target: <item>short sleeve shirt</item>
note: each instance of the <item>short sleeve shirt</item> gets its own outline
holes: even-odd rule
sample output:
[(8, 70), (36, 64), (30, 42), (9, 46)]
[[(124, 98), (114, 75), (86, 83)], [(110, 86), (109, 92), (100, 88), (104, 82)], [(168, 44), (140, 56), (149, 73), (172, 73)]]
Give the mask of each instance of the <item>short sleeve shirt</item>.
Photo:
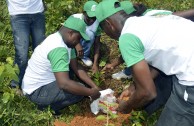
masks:
[[(62, 47), (57, 47), (59, 48), (56, 48), (50, 51), (48, 55), (48, 60), (50, 61), (52, 70), (54, 72), (70, 71), (69, 70), (69, 59), (68, 50)], [(73, 48), (71, 51), (71, 57), (69, 58), (73, 59), (76, 58), (75, 51)]]

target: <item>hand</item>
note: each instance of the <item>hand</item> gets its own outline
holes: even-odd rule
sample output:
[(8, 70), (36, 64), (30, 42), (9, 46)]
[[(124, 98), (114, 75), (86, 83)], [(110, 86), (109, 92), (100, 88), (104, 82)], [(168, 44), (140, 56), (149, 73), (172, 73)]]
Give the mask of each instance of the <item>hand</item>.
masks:
[(128, 101), (120, 100), (119, 101), (119, 105), (117, 109), (115, 109), (119, 112), (126, 114), (130, 113), (132, 111), (132, 107), (131, 109), (128, 103)]
[(118, 101), (119, 105), (117, 109), (116, 110), (122, 113), (130, 113), (132, 110), (132, 108), (129, 108), (132, 106), (129, 106), (129, 100), (131, 96), (135, 91), (135, 86), (134, 85), (130, 85), (129, 87), (122, 92), (117, 101)]
[(77, 56), (81, 58), (82, 56), (83, 58), (84, 53), (83, 49), (80, 43), (78, 43), (75, 47), (75, 48), (77, 52)]
[(92, 68), (92, 72), (93, 74), (97, 72), (99, 71), (97, 70), (99, 70), (97, 65), (93, 64)]
[(89, 96), (93, 99), (91, 100), (95, 100), (99, 98), (101, 94), (99, 91), (99, 89), (95, 88), (90, 89), (92, 90), (92, 94)]
[(123, 100), (130, 97), (135, 91), (135, 86), (134, 85), (130, 85), (129, 87), (122, 92), (118, 99)]
[(114, 69), (114, 68), (113, 64), (106, 64), (104, 68), (103, 67), (102, 71), (110, 70)]

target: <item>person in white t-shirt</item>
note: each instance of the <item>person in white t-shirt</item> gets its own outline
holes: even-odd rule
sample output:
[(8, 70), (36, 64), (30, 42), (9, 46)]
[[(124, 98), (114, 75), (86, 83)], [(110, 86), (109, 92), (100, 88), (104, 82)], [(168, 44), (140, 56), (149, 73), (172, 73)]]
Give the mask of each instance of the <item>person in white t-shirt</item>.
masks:
[[(43, 109), (49, 106), (55, 111), (55, 114), (59, 114), (59, 111), (65, 107), (71, 105), (80, 101), (84, 96), (88, 96), (94, 100), (99, 98), (100, 94), (99, 89), (93, 81), (89, 77), (83, 69), (78, 64), (76, 58), (75, 50), (73, 48), (79, 43), (81, 38), (86, 39), (84, 40), (89, 40), (89, 37), (85, 34), (86, 25), (83, 20), (70, 16), (64, 23), (58, 32), (50, 35), (39, 45), (35, 49), (29, 61), (28, 60), (28, 64), (22, 83), (22, 90), (25, 96), (31, 101), (37, 104), (39, 109)], [(82, 84), (73, 80), (70, 76), (70, 67), (77, 76), (85, 83), (90, 87), (86, 87)]]
[[(128, 0), (125, 0), (120, 2), (122, 7), (123, 7), (124, 11), (128, 14), (132, 14), (132, 13), (136, 15), (137, 16), (160, 16), (160, 17), (164, 16), (171, 15), (171, 14), (183, 17), (190, 20), (194, 21), (194, 9), (189, 9), (189, 10), (173, 12), (168, 10), (151, 9), (147, 9), (147, 7), (143, 4), (134, 4)], [(132, 77), (131, 74), (130, 68), (128, 68), (126, 67), (125, 69), (116, 73), (112, 74), (112, 78), (118, 80), (123, 79), (121, 78), (130, 79)], [(115, 59), (115, 60), (108, 64), (102, 69), (104, 70), (113, 69), (117, 66), (124, 62), (121, 56), (120, 57)]]
[[(118, 100), (119, 104), (117, 110), (123, 113), (129, 113), (133, 110), (144, 108), (148, 106), (151, 106), (162, 99), (162, 95), (165, 95), (164, 90), (168, 90), (169, 86), (172, 82), (172, 88), (170, 96), (165, 104), (164, 108), (155, 126), (194, 126), (194, 53), (194, 41), (193, 36), (194, 22), (178, 16), (170, 15), (164, 17), (156, 16), (138, 16), (127, 14), (123, 9), (119, 1), (115, 0), (107, 0), (99, 3), (96, 9), (96, 17), (105, 33), (112, 38), (119, 41), (119, 48), (123, 59), (127, 66), (131, 68), (134, 84), (132, 84), (122, 92)], [(160, 84), (153, 81), (160, 75), (159, 70), (169, 77), (171, 81), (167, 84), (161, 77)]]
[(45, 10), (44, 6), (44, 2), (41, 0), (7, 0), (7, 4), (9, 13), (10, 15), (11, 25), (13, 33), (14, 42), (15, 50), (15, 64), (17, 64), (19, 68), (20, 73), (19, 71), (18, 79), (19, 77), (19, 82), (14, 81), (11, 81), (11, 87), (15, 87), (18, 85), (21, 89), (21, 83), (27, 66), (28, 58), (28, 54), (30, 42), (31, 39), (32, 50), (34, 50), (38, 44), (39, 45), (45, 38), (45, 19), (44, 10)]
[[(101, 30), (99, 26), (99, 22), (96, 20), (95, 13), (95, 7), (96, 7), (98, 3), (95, 3), (97, 2), (90, 0), (92, 1), (87, 1), (84, 5), (84, 12), (82, 13), (72, 15), (76, 17), (77, 17), (83, 20), (84, 20), (87, 25), (86, 30), (86, 34), (89, 36), (90, 40), (88, 41), (84, 40), (84, 39), (79, 42), (81, 43), (76, 46), (76, 50), (78, 51), (78, 55), (82, 58), (81, 59), (86, 66), (92, 66), (92, 72), (94, 73), (98, 71), (99, 63), (98, 64), (99, 56), (100, 40), (101, 34)], [(92, 45), (94, 45), (94, 54), (93, 63), (92, 60), (88, 57), (90, 57), (90, 54)]]

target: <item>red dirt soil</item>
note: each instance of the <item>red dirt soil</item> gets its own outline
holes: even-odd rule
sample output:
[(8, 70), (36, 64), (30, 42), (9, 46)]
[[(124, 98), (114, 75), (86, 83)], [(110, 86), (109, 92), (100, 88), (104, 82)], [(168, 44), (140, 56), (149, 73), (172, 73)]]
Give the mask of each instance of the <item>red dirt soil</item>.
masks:
[[(70, 123), (68, 124), (64, 122), (56, 120), (54, 123), (54, 126), (105, 126), (106, 122), (106, 120), (96, 120), (96, 118), (97, 116), (91, 113), (86, 113), (83, 115), (76, 115)], [(114, 126), (122, 126), (123, 122), (125, 124), (129, 124), (128, 120), (129, 121), (128, 117), (129, 119), (130, 114), (118, 114), (118, 117), (115, 119), (110, 119), (109, 122), (110, 120), (109, 124), (112, 123), (110, 124), (114, 124)]]

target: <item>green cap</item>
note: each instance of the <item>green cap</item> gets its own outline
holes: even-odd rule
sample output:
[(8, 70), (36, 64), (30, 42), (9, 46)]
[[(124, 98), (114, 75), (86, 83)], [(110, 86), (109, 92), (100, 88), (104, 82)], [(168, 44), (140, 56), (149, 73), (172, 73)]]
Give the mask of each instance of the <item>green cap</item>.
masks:
[(64, 22), (64, 24), (63, 25), (68, 28), (78, 31), (85, 40), (89, 40), (89, 38), (85, 31), (86, 31), (86, 25), (84, 21), (79, 18), (78, 18), (71, 16)]
[(98, 4), (97, 2), (93, 1), (87, 1), (84, 5), (84, 11), (86, 11), (87, 15), (90, 17), (95, 17), (95, 13), (96, 7)]
[(121, 6), (127, 14), (131, 14), (132, 12), (136, 11), (136, 10), (133, 5), (132, 2), (131, 2), (128, 0), (120, 2)]
[(115, 3), (119, 3), (119, 1), (115, 0), (104, 0), (97, 5), (95, 13), (96, 15), (97, 20), (100, 22), (107, 18), (108, 17), (118, 12), (119, 11), (123, 10), (123, 8), (121, 7), (116, 7), (115, 9)]

